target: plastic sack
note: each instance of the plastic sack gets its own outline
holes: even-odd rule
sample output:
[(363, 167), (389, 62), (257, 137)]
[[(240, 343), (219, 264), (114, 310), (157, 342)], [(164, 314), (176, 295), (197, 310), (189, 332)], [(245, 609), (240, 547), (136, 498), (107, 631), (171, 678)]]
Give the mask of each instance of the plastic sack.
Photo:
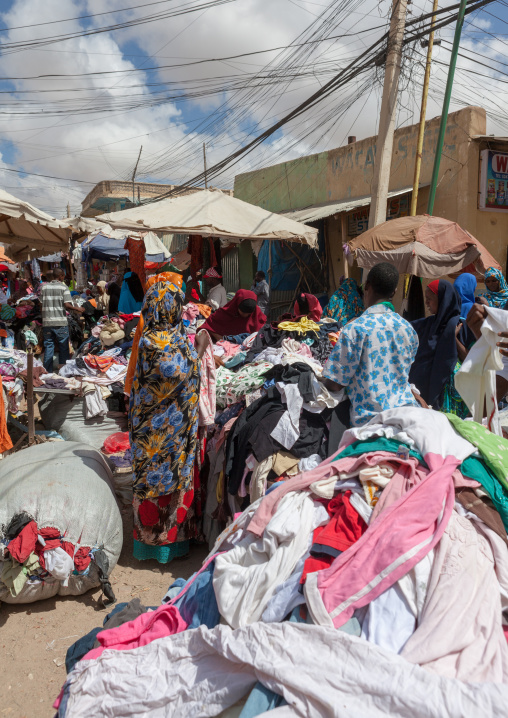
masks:
[(127, 451), (130, 447), (129, 432), (116, 432), (107, 438), (104, 442), (103, 448), (106, 453), (111, 454), (123, 452)]
[[(118, 560), (123, 544), (122, 520), (114, 492), (110, 470), (102, 454), (89, 445), (78, 442), (53, 442), (33, 446), (4, 458), (0, 464), (0, 540), (11, 518), (24, 511), (36, 521), (39, 529), (49, 527), (57, 528), (64, 539), (78, 547), (102, 548), (108, 564), (108, 574), (112, 571)], [(70, 574), (67, 586), (52, 576), (32, 582), (28, 581), (18, 595), (14, 597), (0, 579), (0, 600), (9, 603), (29, 603), (57, 595), (79, 595), (101, 584), (98, 563), (92, 560), (86, 574), (82, 575)], [(3, 561), (0, 551), (0, 576)]]
[(83, 405), (85, 399), (81, 397), (58, 394), (48, 394), (38, 403), (40, 415), (46, 429), (52, 429), (56, 431), (67, 441), (76, 441), (85, 442), (97, 449), (101, 449), (106, 439), (116, 432), (125, 432), (127, 428), (127, 416), (119, 412), (108, 412), (106, 416), (99, 416), (84, 420)]

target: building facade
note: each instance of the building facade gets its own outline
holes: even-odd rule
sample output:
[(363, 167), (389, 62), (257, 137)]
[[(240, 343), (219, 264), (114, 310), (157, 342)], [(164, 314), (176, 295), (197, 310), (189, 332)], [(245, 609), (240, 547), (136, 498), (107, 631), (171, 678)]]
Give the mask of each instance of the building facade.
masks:
[[(324, 265), (323, 288), (330, 292), (338, 286), (339, 278), (347, 271), (343, 247), (344, 243), (367, 229), (377, 137), (371, 137), (342, 147), (240, 175), (235, 178), (234, 195), (238, 198), (320, 228), (324, 239)], [(506, 271), (508, 239), (508, 138), (486, 136), (486, 112), (481, 107), (468, 107), (449, 115), (433, 214), (457, 222), (485, 245)], [(387, 219), (409, 214), (417, 143), (418, 124), (398, 129), (395, 133), (387, 209)], [(440, 118), (426, 122), (417, 213), (422, 214), (426, 212)], [(353, 276), (360, 276), (359, 270), (352, 269)]]

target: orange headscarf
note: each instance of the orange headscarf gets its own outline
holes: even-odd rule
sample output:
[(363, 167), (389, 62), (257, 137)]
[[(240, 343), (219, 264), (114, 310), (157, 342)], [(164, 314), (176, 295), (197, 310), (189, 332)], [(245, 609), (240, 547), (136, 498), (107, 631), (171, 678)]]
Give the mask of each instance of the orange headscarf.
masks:
[[(141, 314), (135, 333), (125, 381), (124, 393), (130, 395), (136, 367), (138, 355), (139, 343), (143, 329), (143, 319)], [(183, 281), (182, 275), (171, 272), (164, 272), (159, 274), (149, 277), (146, 283), (146, 290), (158, 282), (167, 282), (172, 283), (182, 289)]]

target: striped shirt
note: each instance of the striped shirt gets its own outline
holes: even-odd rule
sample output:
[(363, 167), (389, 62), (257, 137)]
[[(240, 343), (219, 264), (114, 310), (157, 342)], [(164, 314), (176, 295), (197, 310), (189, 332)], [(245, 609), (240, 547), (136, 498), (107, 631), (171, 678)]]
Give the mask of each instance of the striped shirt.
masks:
[(58, 327), (67, 326), (67, 321), (64, 303), (72, 303), (72, 298), (69, 289), (64, 283), (55, 280), (44, 285), (41, 292), (42, 304), (42, 313), (43, 327)]

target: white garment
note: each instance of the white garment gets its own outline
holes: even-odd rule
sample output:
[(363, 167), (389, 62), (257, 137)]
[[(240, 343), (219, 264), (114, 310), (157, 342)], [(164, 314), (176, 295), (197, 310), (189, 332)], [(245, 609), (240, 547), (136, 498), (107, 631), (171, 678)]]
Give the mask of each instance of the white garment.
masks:
[(219, 309), (227, 304), (227, 295), (226, 290), (222, 284), (220, 284), (214, 287), (213, 287), (208, 290), (207, 298), (205, 303), (210, 306), (213, 301)]
[(308, 457), (305, 457), (299, 460), (298, 467), (299, 471), (303, 473), (304, 472), (309, 471), (317, 467), (322, 461), (319, 455), (313, 454)]
[(383, 436), (400, 440), (414, 448), (424, 456), (429, 453), (437, 454), (444, 457), (453, 456), (462, 461), (474, 453), (476, 449), (472, 444), (456, 433), (449, 421), (443, 413), (419, 407), (401, 407), (394, 409), (389, 409), (375, 416), (370, 422), (361, 427), (350, 429), (345, 432), (339, 448), (343, 448), (357, 440), (363, 440), (376, 436)]
[(369, 604), (367, 612), (362, 624), (362, 630), (361, 637), (368, 641), (394, 653), (399, 654), (408, 640), (414, 632), (416, 620), (399, 585), (396, 583)]
[(271, 455), (259, 463), (256, 462), (249, 485), (249, 492), (251, 501), (255, 501), (265, 495), (267, 486), (267, 478), (273, 466), (274, 455)]
[(303, 408), (313, 413), (320, 413), (324, 410), (330, 408), (335, 408), (338, 404), (342, 402), (345, 396), (345, 391), (343, 388), (338, 392), (331, 392), (319, 381), (315, 375), (311, 375), (311, 386), (314, 398), (308, 402), (303, 404)]
[(305, 492), (290, 492), (282, 500), (275, 514), (267, 526), (262, 537), (258, 538), (249, 533), (237, 543), (233, 549), (216, 557), (214, 571), (213, 586), (219, 610), (224, 619), (235, 628), (249, 624), (259, 620), (276, 587), (291, 575), (299, 559), (307, 549), (310, 534), (316, 527), (329, 521), (328, 513), (322, 505), (315, 503)]
[(280, 443), (280, 444), (289, 451), (299, 438), (300, 434), (299, 422), (303, 404), (303, 399), (297, 384), (277, 382), (276, 385), (281, 394), (283, 403), (287, 404), (287, 410), (281, 417), (279, 421), (271, 433), (271, 437)]
[(222, 625), (210, 630), (203, 626), (168, 637), (129, 651), (105, 650), (97, 660), (79, 661), (68, 677), (69, 693), (66, 714), (67, 718), (175, 718), (204, 718), (218, 715), (248, 694), (257, 681), (286, 698), (289, 706), (266, 713), (266, 718), (344, 718), (348, 716), (361, 718), (499, 718), (505, 715), (508, 702), (508, 685), (487, 683), (465, 683), (439, 676), (359, 638), (324, 627), (286, 622), (269, 624), (259, 623), (233, 631)]
[(491, 418), (489, 427), (491, 431), (499, 436), (503, 435), (499, 420), (496, 390), (496, 372), (505, 369), (499, 349), (496, 345), (499, 339), (498, 333), (508, 330), (508, 313), (502, 309), (490, 307), (486, 307), (487, 315), (481, 328), (481, 337), (470, 350), (460, 369), (455, 375), (455, 386), (471, 412), (474, 421), (481, 423), (486, 402), (487, 416)]
[(61, 581), (62, 581), (63, 586), (67, 586), (69, 577), (74, 568), (74, 562), (72, 557), (60, 547), (53, 548), (44, 552), (44, 558), (46, 569), (53, 577)]
[(266, 623), (280, 622), (297, 606), (305, 603), (305, 598), (303, 594), (299, 589), (305, 562), (310, 555), (310, 550), (312, 543), (312, 534), (309, 538), (308, 549), (304, 555), (299, 560), (291, 576), (284, 582), (277, 586), (264, 611), (261, 620)]
[(106, 416), (108, 412), (108, 407), (102, 396), (100, 386), (96, 386), (94, 390), (85, 394), (83, 406), (84, 418), (89, 419), (98, 416)]

